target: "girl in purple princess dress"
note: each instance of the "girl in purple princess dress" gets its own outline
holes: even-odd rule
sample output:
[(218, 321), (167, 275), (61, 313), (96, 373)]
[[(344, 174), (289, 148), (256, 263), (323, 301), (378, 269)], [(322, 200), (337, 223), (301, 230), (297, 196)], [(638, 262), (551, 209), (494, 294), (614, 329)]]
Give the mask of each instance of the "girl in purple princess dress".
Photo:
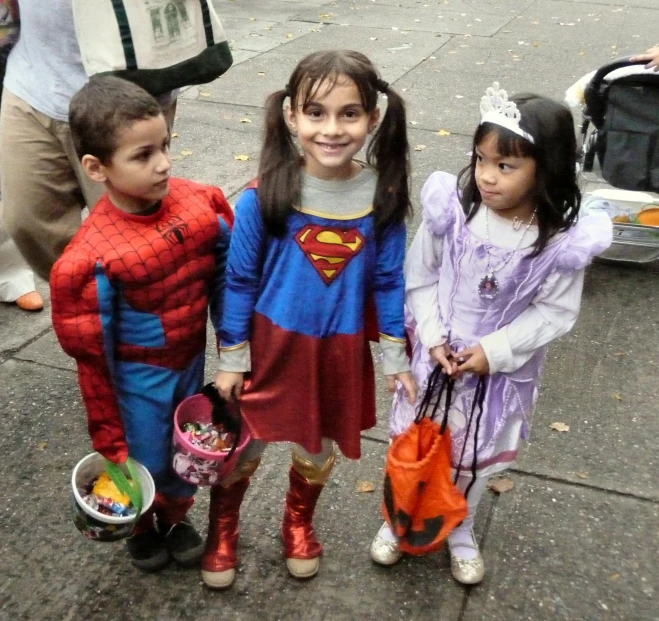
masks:
[[(490, 475), (508, 468), (515, 460), (521, 439), (527, 439), (547, 345), (572, 329), (579, 311), (585, 267), (593, 257), (607, 248), (612, 240), (612, 225), (607, 215), (579, 216), (580, 196), (576, 176), (576, 145), (571, 114), (563, 105), (536, 95), (521, 95), (510, 99), (496, 82), (481, 100), (481, 121), (474, 135), (471, 161), (458, 177), (442, 172), (433, 173), (422, 189), (423, 219), (406, 259), (406, 328), (413, 347), (412, 369), (419, 386), (425, 388), (429, 374), (438, 363), (456, 382), (448, 420), (453, 440), (452, 459), (459, 488), (468, 495), (469, 515), (448, 537), (452, 574), (459, 583), (476, 584), (484, 577), (484, 565), (473, 531), (474, 515)], [(371, 545), (371, 558), (381, 565), (393, 565), (401, 556), (395, 537), (385, 522)], [(390, 427), (392, 437), (402, 433), (414, 420), (420, 401), (412, 407), (401, 390), (395, 395)], [(484, 376), (485, 393), (477, 395), (477, 385)]]

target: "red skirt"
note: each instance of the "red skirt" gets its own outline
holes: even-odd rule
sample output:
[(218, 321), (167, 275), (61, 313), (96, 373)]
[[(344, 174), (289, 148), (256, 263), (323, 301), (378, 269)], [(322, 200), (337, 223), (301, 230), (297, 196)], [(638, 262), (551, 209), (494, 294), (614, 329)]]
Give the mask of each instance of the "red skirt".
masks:
[(317, 338), (282, 329), (263, 315), (256, 313), (253, 321), (251, 346), (252, 372), (247, 375), (241, 403), (242, 412), (255, 438), (268, 442), (286, 441), (301, 444), (309, 453), (316, 454), (322, 451), (321, 438), (329, 438), (335, 441), (344, 455), (354, 460), (361, 456), (361, 432), (374, 426), (376, 419), (374, 370), (369, 345), (364, 333)]

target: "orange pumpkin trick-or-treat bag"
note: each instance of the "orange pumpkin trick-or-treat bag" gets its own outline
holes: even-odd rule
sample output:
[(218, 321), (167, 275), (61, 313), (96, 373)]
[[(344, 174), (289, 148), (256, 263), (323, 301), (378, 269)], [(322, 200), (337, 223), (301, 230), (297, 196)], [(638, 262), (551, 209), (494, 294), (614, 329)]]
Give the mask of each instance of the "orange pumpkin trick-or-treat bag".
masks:
[[(462, 493), (453, 483), (451, 469), (451, 437), (447, 423), (454, 380), (444, 374), (439, 364), (429, 378), (423, 400), (416, 420), (406, 431), (394, 439), (389, 449), (386, 461), (383, 508), (384, 516), (392, 531), (398, 538), (401, 551), (412, 554), (424, 554), (440, 549), (449, 533), (467, 516), (468, 511), (466, 499)], [(433, 421), (444, 393), (444, 416), (441, 425)]]

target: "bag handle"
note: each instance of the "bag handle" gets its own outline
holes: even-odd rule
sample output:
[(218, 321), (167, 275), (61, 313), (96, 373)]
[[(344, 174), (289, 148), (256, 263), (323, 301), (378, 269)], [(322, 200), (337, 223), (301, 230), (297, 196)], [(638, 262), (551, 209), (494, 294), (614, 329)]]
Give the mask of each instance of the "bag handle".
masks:
[(126, 63), (126, 70), (135, 70), (138, 68), (132, 34), (128, 20), (126, 11), (123, 0), (112, 0), (112, 4), (119, 29), (123, 49)]
[[(444, 372), (442, 366), (438, 364), (429, 375), (422, 401), (417, 415), (415, 419), (415, 423), (419, 423), (423, 418), (429, 418), (434, 421), (440, 406), (440, 401), (445, 390), (446, 392), (444, 409), (444, 413), (440, 430), (440, 435), (444, 433), (448, 422), (448, 416), (451, 405), (453, 390), (456, 381)], [(432, 412), (428, 417), (428, 412), (432, 406)], [(434, 403), (431, 403), (435, 397)]]
[(222, 425), (229, 431), (234, 432), (234, 440), (231, 448), (227, 455), (224, 457), (224, 461), (228, 461), (237, 448), (242, 432), (242, 417), (239, 412), (237, 417), (233, 417), (229, 412), (228, 404), (226, 400), (222, 398), (213, 383), (208, 383), (203, 388), (201, 393), (210, 400), (213, 406), (212, 415), (212, 421), (214, 425)]
[(128, 481), (120, 465), (106, 459), (106, 470), (111, 479), (120, 492), (128, 496), (136, 512), (134, 523), (136, 523), (141, 516), (143, 504), (143, 495), (141, 486), (134, 460), (130, 457), (128, 457), (125, 464), (131, 478), (132, 484)]

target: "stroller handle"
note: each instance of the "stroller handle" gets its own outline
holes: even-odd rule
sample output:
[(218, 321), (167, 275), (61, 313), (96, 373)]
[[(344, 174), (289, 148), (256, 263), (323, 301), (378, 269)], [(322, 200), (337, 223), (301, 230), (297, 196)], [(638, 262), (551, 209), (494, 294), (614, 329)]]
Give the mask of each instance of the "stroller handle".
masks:
[(591, 79), (584, 91), (584, 98), (586, 106), (586, 114), (597, 128), (601, 128), (604, 121), (604, 115), (606, 108), (605, 92), (606, 88), (603, 84), (605, 77), (611, 72), (624, 67), (638, 65), (646, 65), (647, 61), (640, 60), (632, 61), (630, 56), (626, 56), (615, 60), (599, 68)]
[(628, 56), (619, 58), (599, 68), (593, 77), (591, 78), (590, 85), (595, 88), (599, 88), (606, 75), (618, 69), (629, 66), (640, 65), (646, 65), (648, 61), (642, 60), (631, 61), (632, 56)]

